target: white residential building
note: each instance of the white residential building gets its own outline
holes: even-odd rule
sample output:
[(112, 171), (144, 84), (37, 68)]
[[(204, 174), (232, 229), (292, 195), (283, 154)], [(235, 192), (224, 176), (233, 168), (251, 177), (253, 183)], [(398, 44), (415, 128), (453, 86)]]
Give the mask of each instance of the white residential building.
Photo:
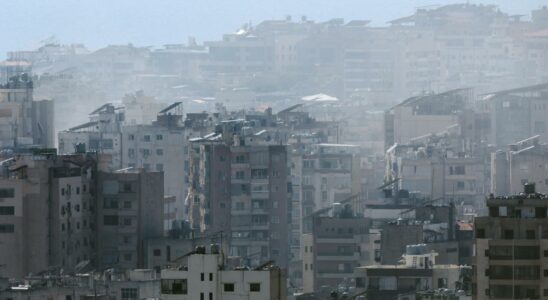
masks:
[(246, 268), (242, 269), (228, 270), (224, 269), (222, 258), (217, 246), (212, 246), (210, 253), (205, 254), (205, 248), (198, 247), (194, 254), (188, 256), (188, 266), (176, 269), (164, 269), (161, 273), (161, 299), (170, 300), (215, 300), (220, 299), (227, 300), (248, 299), (265, 300), (274, 299), (279, 300), (286, 299), (286, 280), (284, 272), (276, 267), (267, 267), (250, 270)]

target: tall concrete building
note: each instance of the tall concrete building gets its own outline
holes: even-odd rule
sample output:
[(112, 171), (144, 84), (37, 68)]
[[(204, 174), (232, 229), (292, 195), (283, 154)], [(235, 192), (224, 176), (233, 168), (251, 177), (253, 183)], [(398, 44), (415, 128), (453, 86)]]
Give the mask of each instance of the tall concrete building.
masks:
[(79, 265), (91, 264), (95, 263), (95, 219), (94, 182), (96, 167), (95, 158), (84, 155), (61, 156), (46, 151), (35, 151), (34, 154), (19, 155), (3, 161), (1, 166), (2, 170), (0, 181), (0, 254), (0, 276), (20, 278), (26, 275), (54, 268), (61, 268), (68, 272), (74, 272)]
[(110, 161), (109, 166), (110, 170), (118, 170), (121, 166), (122, 137), (121, 132), (125, 114), (112, 104), (108, 103), (90, 113), (90, 121), (58, 133), (58, 146), (60, 154), (69, 154), (77, 152), (87, 152), (85, 151), (97, 152), (104, 156), (105, 155), (110, 156)]
[(125, 269), (142, 268), (145, 262), (144, 240), (151, 238), (157, 238), (163, 236), (163, 204), (164, 196), (163, 172), (147, 172), (141, 169), (134, 170), (123, 170), (115, 172), (99, 172), (97, 186), (97, 233), (97, 266), (102, 269), (113, 267)]
[(355, 268), (359, 266), (375, 264), (368, 252), (371, 251), (369, 240), (374, 236), (369, 235), (371, 220), (361, 217), (355, 216), (348, 203), (344, 209), (339, 205), (334, 207), (333, 216), (313, 216), (312, 232), (302, 235), (302, 260), (303, 288), (304, 292), (313, 292), (326, 287), (334, 289), (341, 284), (349, 284), (347, 279), (351, 278)]
[(489, 212), (488, 216), (475, 218), (475, 299), (540, 299), (548, 296), (548, 283), (545, 279), (548, 274), (548, 267), (546, 260), (548, 253), (548, 222), (547, 215), (548, 203), (546, 195), (536, 193), (534, 184), (529, 184), (524, 186), (524, 192), (513, 196), (497, 197), (491, 196), (486, 201)]
[(8, 147), (13, 148), (34, 146), (35, 147), (52, 147), (54, 142), (53, 129), (53, 102), (49, 100), (34, 101), (33, 96), (33, 82), (29, 74), (25, 73), (10, 78), (6, 84), (0, 84), (0, 147), (4, 148)]
[(290, 218), (287, 157), (286, 146), (271, 138), (263, 139), (261, 134), (246, 133), (246, 127), (242, 128), (243, 120), (225, 121), (219, 126), (223, 129), (218, 133), (213, 133), (203, 138), (192, 139), (191, 151), (189, 201), (191, 226), (196, 230), (210, 233), (223, 231), (229, 242), (229, 255), (243, 257), (248, 265), (256, 265), (268, 260), (275, 260), (277, 265), (286, 268), (288, 263)]
[(164, 172), (164, 192), (166, 196), (175, 196), (175, 203), (165, 208), (175, 214), (173, 220), (166, 220), (165, 229), (169, 230), (172, 226), (171, 222), (175, 220), (183, 220), (188, 217), (183, 206), (186, 199), (189, 166), (188, 155), (188, 140), (193, 130), (185, 130), (181, 112), (176, 107), (182, 103), (178, 102), (160, 111), (155, 122), (148, 125), (143, 124), (123, 126), (122, 163), (122, 168), (142, 168), (148, 171)]

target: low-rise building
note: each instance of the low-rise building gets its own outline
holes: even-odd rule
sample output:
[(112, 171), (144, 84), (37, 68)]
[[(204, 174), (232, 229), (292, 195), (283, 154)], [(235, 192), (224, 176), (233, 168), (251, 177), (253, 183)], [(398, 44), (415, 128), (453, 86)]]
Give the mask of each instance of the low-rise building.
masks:
[(230, 270), (224, 268), (223, 255), (219, 251), (218, 245), (212, 245), (207, 254), (204, 247), (197, 247), (195, 253), (188, 256), (188, 264), (182, 267), (162, 270), (161, 275), (161, 299), (170, 300), (209, 300), (223, 299), (228, 300), (250, 299), (263, 300), (286, 300), (286, 276), (280, 268), (273, 266), (268, 263), (254, 269), (244, 268)]
[(437, 253), (427, 251), (426, 245), (409, 245), (403, 255), (402, 259), (398, 264), (388, 265), (377, 265), (361, 267), (356, 268), (355, 272), (356, 286), (356, 294), (366, 295), (368, 299), (404, 299), (401, 297), (408, 297), (413, 300), (416, 292), (440, 289), (465, 289), (469, 284), (466, 274), (472, 268), (464, 266), (436, 264), (436, 259)]

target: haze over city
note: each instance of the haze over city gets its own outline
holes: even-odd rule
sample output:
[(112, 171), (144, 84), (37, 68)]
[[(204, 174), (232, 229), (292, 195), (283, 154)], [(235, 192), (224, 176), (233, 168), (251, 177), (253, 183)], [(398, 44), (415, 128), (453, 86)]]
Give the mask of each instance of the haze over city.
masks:
[(3, 38), (0, 50), (0, 300), (321, 300), (548, 299), (548, 74), (548, 6), (546, 1), (357, 1), (247, 1), (128, 1), (28, 1), (3, 2), (0, 11)]
[[(250, 22), (256, 24), (266, 19), (279, 19), (289, 15), (298, 18), (304, 15), (314, 20), (323, 21), (334, 18), (357, 19), (371, 20), (375, 26), (385, 25), (387, 21), (406, 15), (412, 14), (416, 8), (463, 2), (450, 0), (347, 0), (343, 1), (323, 0), (291, 1), (293, 0), (267, 1), (239, 0), (229, 1), (207, 0), (203, 1), (171, 0), (157, 1), (105, 0), (91, 1), (51, 0), (45, 1), (33, 0), (31, 1), (3, 1), (0, 17), (3, 21), (4, 36), (10, 43), (0, 43), (0, 57), (9, 51), (26, 49), (37, 47), (41, 41), (54, 35), (60, 42), (73, 43), (82, 43), (93, 49), (112, 44), (132, 43), (139, 46), (156, 46), (184, 42), (188, 36), (193, 36), (202, 41), (220, 38), (222, 34), (236, 30), (244, 24)], [(495, 4), (503, 10), (518, 14), (528, 15), (531, 10), (546, 4), (544, 0), (526, 0), (520, 1), (504, 0), (492, 1), (467, 1), (472, 3)], [(12, 23), (6, 20), (17, 20)]]

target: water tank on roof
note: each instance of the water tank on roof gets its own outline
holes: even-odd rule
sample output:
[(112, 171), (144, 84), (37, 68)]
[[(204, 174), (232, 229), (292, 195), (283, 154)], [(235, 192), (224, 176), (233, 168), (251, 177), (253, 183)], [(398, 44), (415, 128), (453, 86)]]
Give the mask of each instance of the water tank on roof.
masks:
[(206, 249), (205, 246), (201, 245), (200, 246), (196, 246), (195, 251), (198, 254), (204, 254), (206, 253)]
[(211, 254), (219, 254), (220, 252), (220, 246), (217, 244), (211, 244), (210, 246), (210, 250)]
[(524, 193), (527, 194), (534, 194), (535, 192), (535, 183), (526, 183), (524, 186)]

